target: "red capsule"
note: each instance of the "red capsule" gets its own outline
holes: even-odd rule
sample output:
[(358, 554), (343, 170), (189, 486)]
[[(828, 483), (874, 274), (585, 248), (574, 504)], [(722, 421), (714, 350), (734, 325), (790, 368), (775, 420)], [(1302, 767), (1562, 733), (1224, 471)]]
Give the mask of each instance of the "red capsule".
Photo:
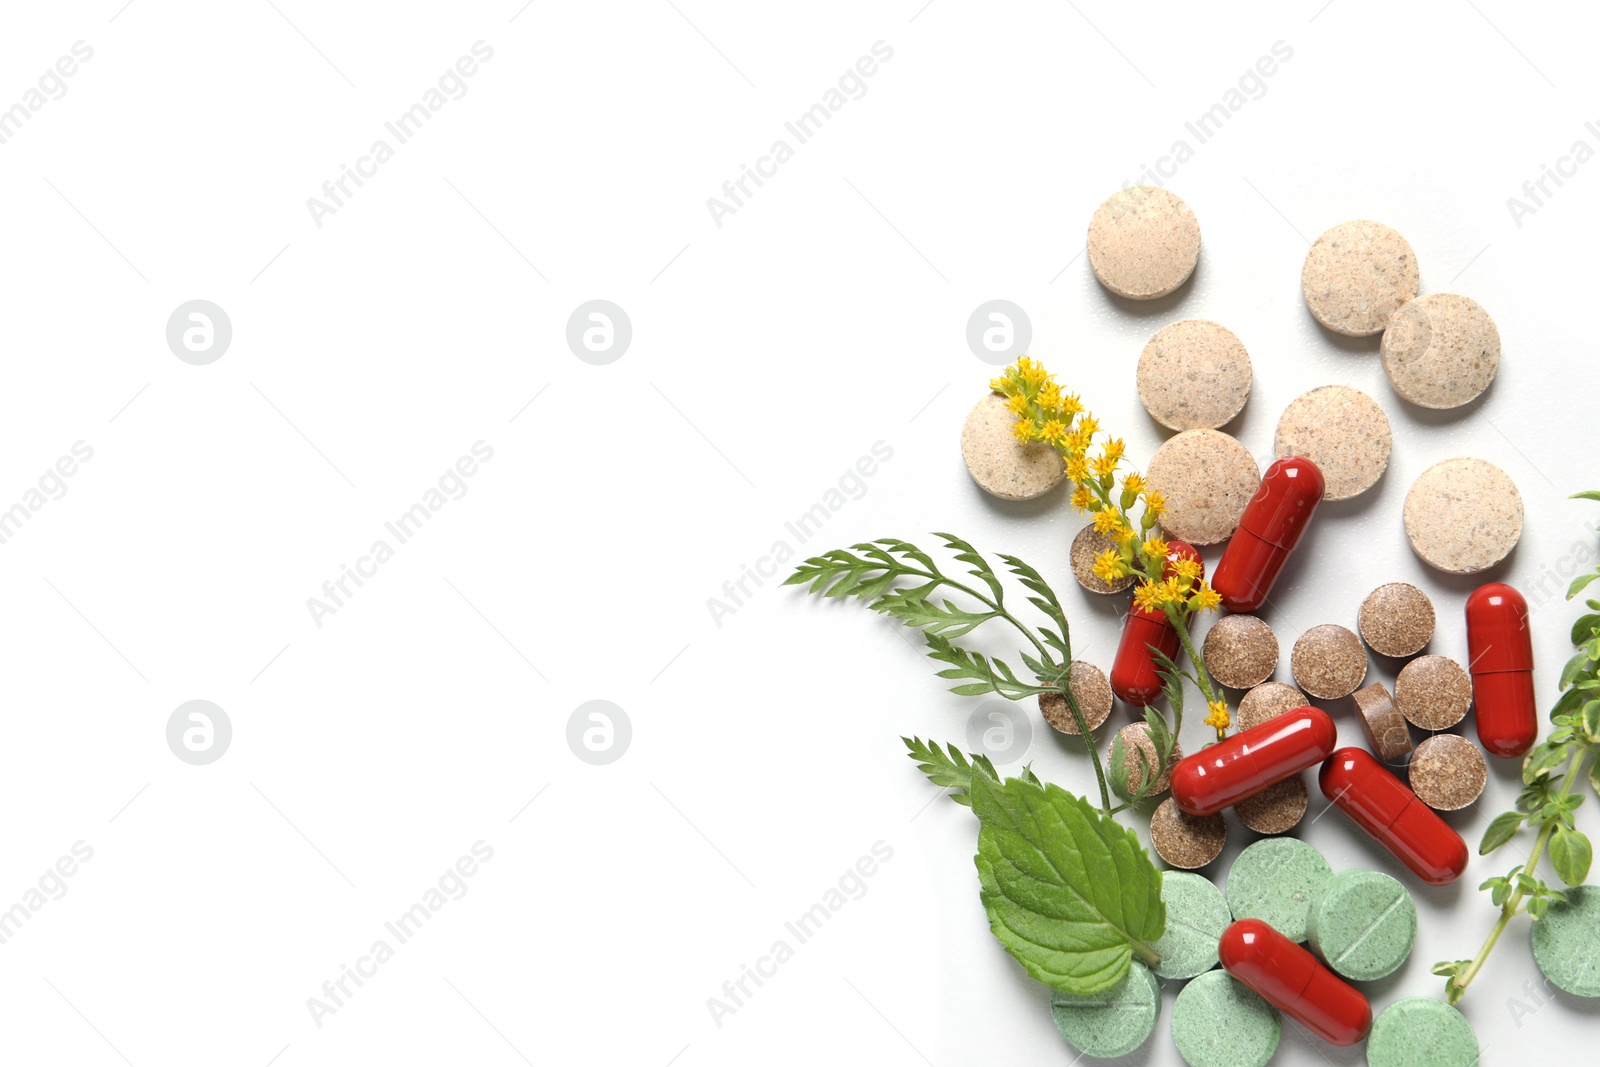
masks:
[[(1162, 686), (1156, 662), (1148, 646), (1153, 645), (1169, 658), (1176, 658), (1180, 645), (1179, 636), (1164, 613), (1147, 611), (1130, 606), (1109, 679), (1112, 690), (1124, 702), (1142, 707), (1155, 702), (1162, 695)], [(1178, 560), (1187, 559), (1203, 564), (1198, 551), (1186, 542), (1171, 539), (1163, 577), (1173, 577)]]
[(1468, 645), (1478, 738), (1487, 752), (1500, 757), (1521, 757), (1535, 744), (1538, 728), (1538, 709), (1533, 680), (1533, 656), (1526, 601), (1516, 589), (1500, 582), (1482, 585), (1467, 598), (1466, 611)]
[(1334, 752), (1319, 772), (1319, 785), (1325, 796), (1425, 882), (1434, 886), (1453, 883), (1465, 869), (1469, 857), (1465, 842), (1445, 821), (1363, 748), (1347, 747)]
[(1221, 596), (1223, 604), (1230, 612), (1245, 613), (1256, 611), (1265, 601), (1288, 558), (1300, 540), (1325, 492), (1325, 481), (1319, 467), (1309, 458), (1292, 456), (1279, 459), (1269, 466), (1257, 491), (1247, 506), (1218, 564), (1212, 586)]
[(1222, 934), (1218, 949), (1223, 968), (1233, 977), (1331, 1044), (1351, 1046), (1366, 1036), (1372, 1024), (1372, 1011), (1366, 997), (1322, 965), (1311, 953), (1259, 919), (1242, 919), (1231, 924)]
[(1337, 743), (1337, 727), (1326, 713), (1312, 706), (1304, 706), (1278, 716), (1178, 761), (1170, 778), (1172, 796), (1181, 810), (1193, 816), (1209, 815), (1233, 805), (1325, 759)]

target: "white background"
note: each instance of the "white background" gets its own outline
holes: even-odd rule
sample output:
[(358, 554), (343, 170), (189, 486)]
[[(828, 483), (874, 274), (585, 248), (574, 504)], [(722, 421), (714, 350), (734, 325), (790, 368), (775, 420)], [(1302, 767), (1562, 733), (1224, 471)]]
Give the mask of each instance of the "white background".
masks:
[[(1569, 577), (1595, 508), (1564, 497), (1600, 484), (1589, 427), (1597, 162), (1516, 226), (1505, 200), (1590, 133), (1595, 17), (1575, 4), (1294, 2), (1219, 12), (1190, 5), (717, 2), (361, 4), (110, 0), (11, 7), (0, 43), (0, 106), (10, 106), (79, 39), (94, 55), (0, 150), (6, 385), (0, 392), (0, 507), (10, 507), (79, 439), (95, 454), (0, 550), (7, 658), (0, 909), (17, 901), (79, 839), (94, 855), (0, 950), (0, 1059), (69, 1064), (604, 1063), (1070, 1063), (1037, 986), (991, 940), (977, 899), (971, 814), (936, 796), (901, 753), (899, 734), (962, 741), (976, 701), (947, 695), (910, 638), (856, 604), (818, 604), (768, 583), (716, 626), (706, 606), (879, 440), (894, 453), (805, 550), (944, 529), (1036, 562), (1065, 597), (1080, 656), (1109, 667), (1121, 609), (1077, 590), (1065, 565), (1076, 523), (1060, 493), (1030, 505), (1000, 505), (974, 489), (956, 448), (961, 421), (991, 375), (963, 340), (971, 309), (998, 296), (1029, 310), (1037, 355), (1146, 461), (1164, 436), (1138, 405), (1132, 368), (1147, 336), (1178, 317), (1213, 317), (1239, 334), (1254, 360), (1255, 389), (1233, 433), (1265, 459), (1278, 413), (1305, 389), (1344, 382), (1376, 397), (1394, 423), (1394, 461), (1377, 488), (1325, 507), (1274, 597), (1281, 644), (1322, 621), (1350, 625), (1367, 590), (1404, 579), (1433, 593), (1441, 622), (1431, 650), (1462, 657), (1465, 581), (1434, 575), (1409, 552), (1399, 518), (1406, 487), (1439, 458), (1482, 455), (1514, 476), (1528, 513), (1520, 548), (1491, 575), (1525, 587)], [(1425, 291), (1472, 295), (1495, 315), (1505, 344), (1500, 376), (1478, 406), (1425, 416), (1391, 393), (1371, 342), (1332, 338), (1304, 310), (1297, 280), (1308, 237), (1357, 216), (1393, 224), (1416, 248)], [(1137, 308), (1107, 297), (1079, 253), (1093, 207), (1184, 137), (1197, 151), (1170, 184), (1197, 212), (1205, 243), (1196, 277), (1174, 297)], [(1567, 997), (1521, 1020), (1510, 1003), (1537, 974), (1518, 920), (1463, 1006), (1494, 1063), (1552, 1052), (1587, 1035), (1597, 1007)], [(1424, 925), (1408, 966), (1371, 990), (1375, 1005), (1443, 989), (1430, 964), (1473, 954), (1495, 914), (1475, 884), (1515, 862), (1509, 853), (1475, 861), (1457, 886), (1416, 890)], [(480, 839), (495, 851), (455, 900), (319, 1028), (306, 1005)], [(894, 851), (866, 888), (719, 1028), (706, 1004), (880, 840)], [(315, 624), (306, 605), (480, 439), (494, 458), (337, 613)], [(320, 229), (305, 205), (481, 39), (494, 57)], [(720, 229), (705, 205), (880, 40), (894, 57)], [(613, 365), (587, 366), (566, 349), (566, 318), (593, 297), (625, 307), (635, 339)], [(609, 766), (583, 764), (566, 745), (567, 717), (589, 699), (614, 700), (632, 719), (632, 746)], [(196, 297), (224, 307), (235, 338), (217, 363), (190, 367), (166, 348), (167, 316)], [(197, 697), (225, 708), (235, 735), (222, 760), (194, 768), (166, 748), (168, 715)], [(1184, 131), (1280, 40), (1294, 53), (1208, 144)], [(1335, 813), (1300, 831), (1338, 866), (1397, 866)], [(1548, 705), (1574, 611), (1555, 598), (1536, 612), (1540, 697)], [(1045, 779), (1090, 789), (1085, 756), (1040, 725), (1028, 756)], [(1496, 763), (1484, 802), (1451, 820), (1471, 842), (1515, 794), (1515, 767)], [(1363, 1062), (1286, 1026), (1279, 1063)], [(1170, 986), (1156, 1035), (1130, 1062), (1171, 1065)], [(1348, 704), (1336, 704), (1343, 740), (1360, 743)]]

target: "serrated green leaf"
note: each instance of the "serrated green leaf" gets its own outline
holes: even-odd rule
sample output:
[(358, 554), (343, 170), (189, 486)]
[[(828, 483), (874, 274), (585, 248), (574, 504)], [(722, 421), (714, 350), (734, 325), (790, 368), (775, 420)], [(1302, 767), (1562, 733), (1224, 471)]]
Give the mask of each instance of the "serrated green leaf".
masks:
[(1568, 886), (1578, 887), (1585, 881), (1592, 861), (1592, 847), (1586, 836), (1578, 831), (1560, 825), (1549, 843), (1549, 856), (1558, 875)]
[(1134, 799), (1129, 788), (1129, 770), (1126, 763), (1126, 747), (1119, 730), (1113, 737), (1108, 758), (1107, 772), (1112, 789), (1119, 798), (1129, 801)]
[(872, 609), (891, 616), (911, 627), (956, 638), (964, 636), (983, 623), (998, 616), (994, 611), (968, 612), (947, 599), (941, 607), (921, 597), (895, 591), (882, 594), (870, 605)]
[(1166, 917), (1161, 895), (1161, 875), (1133, 833), (1097, 811), (1089, 802), (1051, 784), (1041, 788), (1016, 778), (1001, 783), (973, 781), (973, 807), (982, 825), (976, 859), (985, 907), (994, 935), (1027, 972), (1053, 989), (1081, 995), (1103, 992), (1124, 979), (1136, 948), (1142, 957), (1154, 956), (1149, 946), (1164, 933)]
[(1514, 837), (1522, 825), (1524, 818), (1522, 813), (1513, 811), (1501, 814), (1494, 819), (1485, 831), (1480, 847), (1480, 855), (1486, 855), (1503, 845)]
[(970, 565), (969, 573), (983, 581), (990, 590), (996, 605), (1003, 604), (1003, 589), (992, 567), (987, 561), (974, 547), (964, 540), (952, 534), (936, 531), (935, 536), (942, 538), (946, 546), (956, 553), (956, 560)]

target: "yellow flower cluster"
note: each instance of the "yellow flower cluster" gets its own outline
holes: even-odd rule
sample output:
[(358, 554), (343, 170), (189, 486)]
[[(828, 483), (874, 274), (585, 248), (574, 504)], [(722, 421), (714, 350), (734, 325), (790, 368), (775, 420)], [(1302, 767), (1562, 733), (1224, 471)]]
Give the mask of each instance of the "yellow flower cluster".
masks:
[(1203, 721), (1205, 725), (1210, 726), (1217, 730), (1220, 738), (1222, 733), (1228, 729), (1231, 724), (1231, 717), (1227, 705), (1224, 701), (1209, 701), (1208, 706), (1209, 714)]

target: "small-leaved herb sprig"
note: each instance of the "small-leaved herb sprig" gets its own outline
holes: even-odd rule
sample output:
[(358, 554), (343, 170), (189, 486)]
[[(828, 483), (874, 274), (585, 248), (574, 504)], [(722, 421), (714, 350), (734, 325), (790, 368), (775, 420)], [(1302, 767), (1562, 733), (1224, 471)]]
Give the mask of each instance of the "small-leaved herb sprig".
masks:
[[(1565, 901), (1564, 889), (1550, 887), (1538, 874), (1538, 864), (1547, 853), (1556, 874), (1568, 888), (1584, 884), (1592, 862), (1592, 847), (1588, 838), (1574, 827), (1574, 814), (1586, 797), (1578, 789), (1587, 771), (1588, 784), (1600, 794), (1600, 600), (1588, 599), (1589, 612), (1574, 622), (1571, 638), (1577, 651), (1564, 667), (1559, 684), (1562, 695), (1551, 711), (1552, 732), (1523, 759), (1523, 787), (1515, 808), (1496, 817), (1486, 830), (1479, 851), (1486, 855), (1513, 839), (1525, 827), (1537, 831), (1527, 861), (1512, 868), (1507, 875), (1488, 878), (1479, 888), (1491, 891), (1491, 902), (1502, 910), (1498, 920), (1474, 959), (1440, 962), (1432, 972), (1447, 978), (1446, 999), (1453, 1004), (1460, 1000), (1485, 963), (1512, 918), (1525, 911), (1537, 922), (1554, 902)], [(1566, 595), (1571, 599), (1600, 577), (1600, 568), (1576, 577)], [(1600, 500), (1600, 490), (1576, 494), (1578, 498)]]

